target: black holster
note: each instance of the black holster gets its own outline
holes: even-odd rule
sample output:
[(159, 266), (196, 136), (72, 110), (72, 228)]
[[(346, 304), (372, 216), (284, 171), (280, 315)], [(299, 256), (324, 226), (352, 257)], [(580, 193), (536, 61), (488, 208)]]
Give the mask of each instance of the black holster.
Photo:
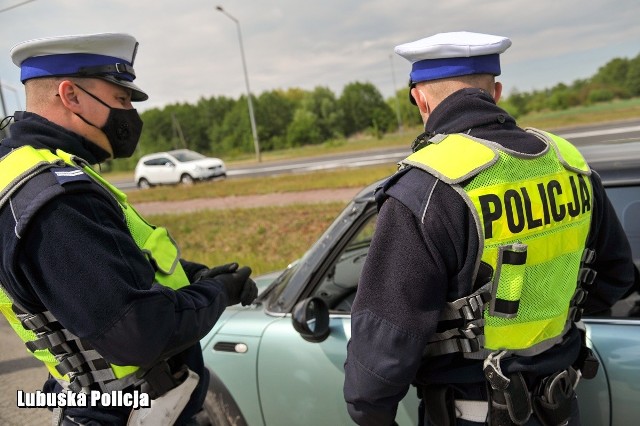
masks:
[(577, 382), (577, 373), (574, 369), (570, 368), (542, 379), (534, 393), (533, 402), (533, 408), (536, 415), (540, 421), (544, 426), (556, 426), (566, 424), (570, 419), (573, 400), (575, 397), (574, 386)]
[(149, 370), (145, 371), (142, 377), (144, 381), (140, 387), (140, 391), (149, 394), (150, 399), (155, 399), (163, 395), (170, 390), (173, 389), (182, 383), (188, 374), (188, 369), (186, 365), (184, 365), (176, 372), (173, 374), (168, 363), (163, 361), (157, 364)]
[(492, 386), (488, 386), (489, 398), (490, 403), (489, 405), (488, 422), (490, 426), (502, 426), (523, 425), (528, 421), (532, 413), (531, 398), (525, 381), (521, 373), (515, 373), (508, 376), (509, 382), (505, 388), (501, 389)]
[(418, 396), (424, 401), (425, 407), (425, 424), (437, 426), (455, 426), (456, 422), (456, 413), (453, 387), (446, 385), (436, 385), (418, 386)]

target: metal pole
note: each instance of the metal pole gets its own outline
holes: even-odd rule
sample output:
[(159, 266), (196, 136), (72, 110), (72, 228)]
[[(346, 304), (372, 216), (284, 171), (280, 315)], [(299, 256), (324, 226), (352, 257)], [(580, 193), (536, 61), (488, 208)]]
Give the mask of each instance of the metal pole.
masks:
[[(8, 11), (18, 7), (35, 1), (36, 0), (27, 0), (20, 3), (7, 7), (0, 9), (0, 13)], [(6, 108), (2, 91), (2, 85), (0, 81), (0, 99), (2, 106), (3, 116), (2, 120), (6, 119)], [(1, 134), (8, 137), (10, 134), (10, 129), (11, 128), (7, 127), (0, 131)]]
[(25, 4), (32, 2), (36, 0), (26, 0), (28, 1), (24, 1), (18, 4), (1, 9), (0, 8), (0, 13), (16, 8)]
[(247, 95), (250, 120), (256, 155), (257, 161), (261, 163), (261, 158), (260, 149), (257, 131), (254, 114), (251, 94), (247, 69), (242, 39), (241, 28), (238, 20), (227, 12), (220, 6), (216, 6), (216, 9), (224, 14), (236, 23), (241, 55), (243, 68)]
[(17, 108), (17, 110), (23, 110), (20, 99), (19, 94), (19, 90), (17, 89), (13, 86), (7, 83), (6, 82), (2, 83), (0, 78), (0, 82), (4, 90), (9, 90), (13, 92), (15, 97)]
[(390, 54), (389, 57), (391, 66), (391, 70), (393, 85), (394, 96), (396, 105), (396, 112), (398, 125), (398, 129), (399, 133), (403, 132), (402, 122), (400, 110), (400, 105), (397, 92), (395, 75), (393, 63), (393, 55)]
[[(0, 122), (4, 122), (4, 119), (7, 117), (5, 101), (4, 100), (3, 89), (2, 84), (0, 79), (0, 102), (2, 109), (2, 118)], [(9, 137), (10, 135), (9, 126), (7, 125), (8, 126), (0, 130), (0, 138)]]

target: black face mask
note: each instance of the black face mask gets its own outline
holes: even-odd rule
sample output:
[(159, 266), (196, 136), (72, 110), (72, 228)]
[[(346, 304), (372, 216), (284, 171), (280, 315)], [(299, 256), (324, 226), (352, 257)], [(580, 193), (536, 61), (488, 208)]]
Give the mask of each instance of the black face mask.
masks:
[(80, 86), (76, 84), (76, 86), (110, 110), (106, 123), (103, 127), (98, 127), (88, 121), (83, 117), (77, 114), (86, 123), (99, 129), (105, 134), (112, 148), (114, 158), (128, 158), (133, 154), (138, 144), (142, 129), (143, 123), (135, 109), (124, 109), (111, 107), (100, 99)]

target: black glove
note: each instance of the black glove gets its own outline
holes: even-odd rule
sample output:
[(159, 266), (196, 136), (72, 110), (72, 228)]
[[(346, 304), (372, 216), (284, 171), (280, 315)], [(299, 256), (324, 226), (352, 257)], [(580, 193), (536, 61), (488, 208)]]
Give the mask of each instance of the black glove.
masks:
[(228, 306), (234, 305), (240, 303), (244, 306), (250, 305), (254, 300), (257, 297), (258, 291), (256, 284), (250, 277), (252, 271), (250, 267), (245, 266), (230, 272), (222, 273), (218, 273), (215, 277), (215, 279), (223, 284), (228, 297)]
[(196, 281), (196, 274), (203, 270), (207, 270), (207, 266), (199, 263), (188, 261), (184, 259), (180, 259), (180, 263), (189, 280), (190, 284)]
[(234, 262), (226, 264), (217, 266), (210, 268), (204, 268), (199, 270), (193, 274), (193, 282), (197, 281), (204, 278), (212, 278), (218, 275), (236, 272), (238, 268), (238, 264)]

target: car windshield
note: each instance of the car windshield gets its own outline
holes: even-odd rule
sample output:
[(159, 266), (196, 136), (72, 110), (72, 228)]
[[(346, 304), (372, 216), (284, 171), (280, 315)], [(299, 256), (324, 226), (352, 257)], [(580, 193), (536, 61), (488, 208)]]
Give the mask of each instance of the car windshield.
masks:
[(639, 269), (640, 267), (640, 221), (638, 221), (638, 215), (640, 215), (640, 186), (624, 186), (622, 187), (611, 187), (607, 188), (607, 194), (627, 235), (632, 251), (634, 262)]
[(180, 150), (178, 151), (171, 151), (170, 154), (175, 157), (178, 161), (182, 162), (186, 162), (193, 161), (201, 159), (206, 158), (205, 156), (196, 152), (187, 150)]
[(275, 306), (271, 306), (272, 309), (278, 310), (282, 303), (280, 299), (287, 288), (291, 280), (301, 268), (306, 271), (310, 264), (314, 264), (326, 255), (325, 249), (332, 246), (334, 239), (340, 236), (343, 232), (340, 228), (348, 228), (353, 220), (353, 216), (358, 216), (358, 212), (364, 208), (365, 203), (358, 204), (351, 202), (334, 221), (324, 233), (304, 255), (298, 260), (292, 263), (279, 278), (274, 281), (267, 297), (271, 302), (275, 302)]

